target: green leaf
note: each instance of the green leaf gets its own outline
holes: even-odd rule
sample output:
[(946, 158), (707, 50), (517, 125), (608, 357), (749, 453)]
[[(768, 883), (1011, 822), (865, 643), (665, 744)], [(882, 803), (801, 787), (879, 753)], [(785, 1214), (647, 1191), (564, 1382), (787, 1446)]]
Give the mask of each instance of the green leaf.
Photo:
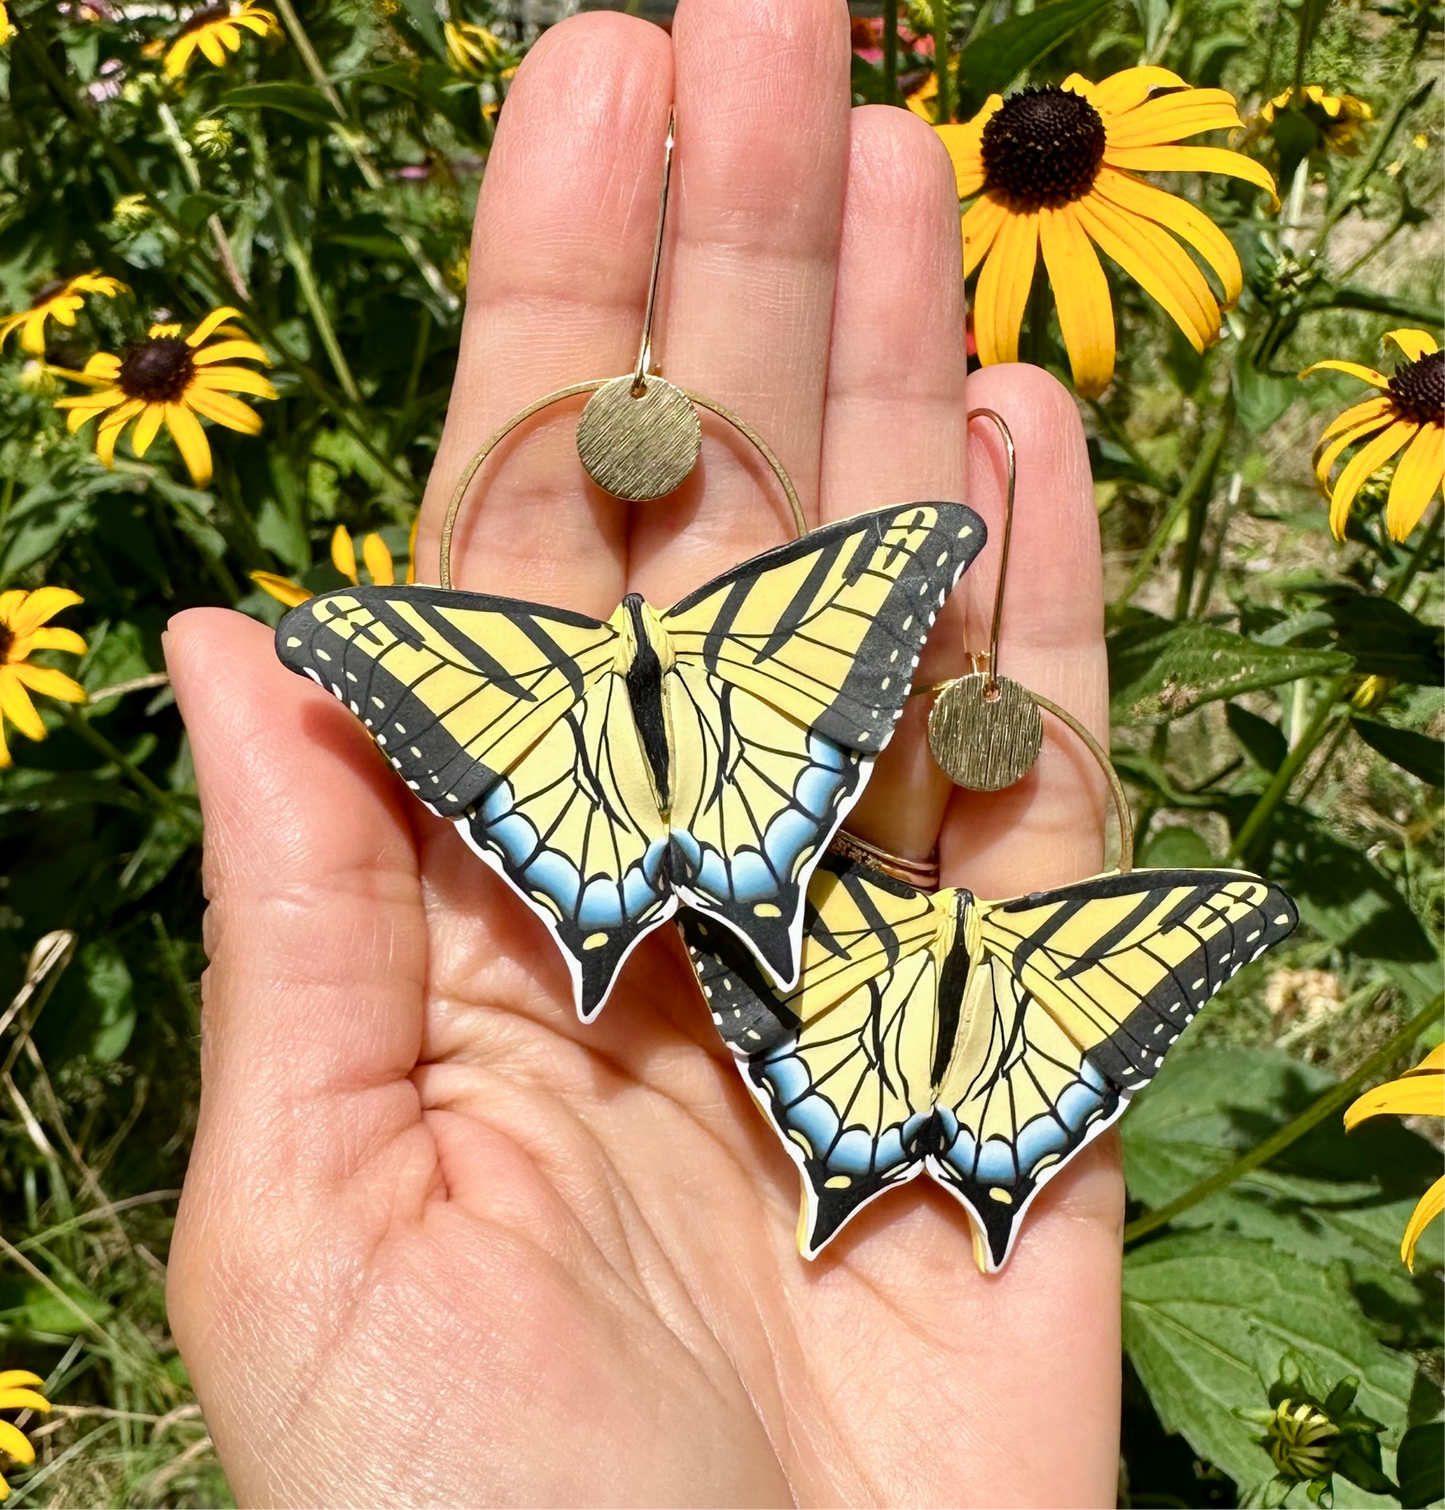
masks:
[(239, 86), (222, 94), (213, 115), (228, 109), (277, 109), (309, 123), (329, 125), (339, 122), (340, 118), (328, 100), (316, 88), (294, 83), (273, 82)]
[(1396, 1469), (1400, 1504), (1407, 1510), (1421, 1510), (1445, 1498), (1445, 1427), (1439, 1420), (1415, 1425), (1404, 1434), (1398, 1450)]
[(108, 1063), (119, 1057), (129, 1042), (135, 1027), (136, 1017), (132, 975), (120, 950), (109, 941), (98, 941), (83, 948), (80, 957), (87, 986), (97, 1018), (89, 1051), (92, 1057), (101, 1063)]
[(1445, 785), (1445, 743), (1436, 737), (1397, 728), (1379, 721), (1356, 715), (1352, 720), (1355, 731), (1366, 744), (1408, 773), (1429, 784), (1438, 787)]
[(1002, 90), (1020, 74), (1040, 60), (1050, 49), (1105, 10), (1110, 0), (1056, 0), (1026, 14), (1010, 16), (999, 24), (983, 28), (961, 52), (958, 67), (960, 86), (960, 114), (971, 114), (989, 93)]
[[(1406, 1419), (1414, 1371), (1410, 1362), (1382, 1345), (1361, 1316), (1341, 1267), (1312, 1264), (1264, 1243), (1204, 1232), (1166, 1238), (1137, 1248), (1125, 1257), (1123, 1341), (1165, 1427), (1183, 1435), (1195, 1452), (1246, 1485), (1272, 1476), (1271, 1460), (1256, 1443), (1259, 1427), (1235, 1414), (1266, 1406), (1268, 1385), (1287, 1349), (1304, 1354), (1322, 1377), (1360, 1376), (1360, 1408), (1387, 1425), (1386, 1452)], [(1351, 1492), (1350, 1505), (1362, 1507), (1391, 1503), (1363, 1492)]]
[(1255, 763), (1270, 773), (1277, 771), (1288, 754), (1288, 741), (1278, 726), (1232, 702), (1226, 709), (1226, 717), (1229, 728), (1246, 752)]
[(1442, 633), (1440, 627), (1422, 622), (1397, 603), (1375, 595), (1346, 590), (1331, 594), (1322, 605), (1333, 626), (1336, 647), (1354, 660), (1356, 670), (1365, 675), (1376, 675), (1427, 686), (1438, 686), (1445, 678), (1445, 658), (1442, 654)]
[(173, 205), (173, 213), (187, 230), (194, 231), (222, 209), (234, 205), (235, 199), (209, 192), (197, 191), (183, 196)]
[(1157, 722), (1181, 717), (1206, 703), (1312, 676), (1336, 674), (1349, 668), (1349, 658), (1334, 652), (1267, 645), (1216, 626), (1191, 621), (1177, 624), (1153, 617), (1114, 632), (1108, 639), (1111, 686), (1111, 714), (1117, 723)]
[(415, 28), (440, 59), (446, 57), (445, 39), (437, 11), (431, 0), (403, 0), (403, 5)]
[(1142, 865), (1149, 868), (1210, 868), (1218, 865), (1218, 859), (1204, 839), (1190, 828), (1175, 824), (1162, 829), (1151, 836), (1144, 850)]
[(1300, 396), (1300, 384), (1296, 375), (1263, 371), (1242, 357), (1234, 366), (1231, 374), (1238, 415), (1242, 424), (1252, 433), (1258, 435), (1271, 428)]

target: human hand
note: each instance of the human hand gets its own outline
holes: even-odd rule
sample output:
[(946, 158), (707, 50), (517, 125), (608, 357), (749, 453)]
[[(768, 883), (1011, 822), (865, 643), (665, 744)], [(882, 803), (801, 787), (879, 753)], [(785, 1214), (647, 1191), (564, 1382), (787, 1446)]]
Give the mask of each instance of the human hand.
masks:
[[(1040, 1194), (1010, 1265), (993, 1278), (975, 1272), (964, 1212), (922, 1180), (871, 1205), (810, 1265), (796, 1254), (797, 1175), (748, 1097), (669, 928), (639, 947), (597, 1023), (576, 1022), (567, 971), (540, 922), (402, 787), (344, 707), (279, 666), (268, 630), (230, 613), (197, 610), (172, 623), (167, 654), (193, 745), (207, 828), (207, 949), (203, 1105), (170, 1267), (171, 1321), (238, 1500), (290, 1504), (1113, 1503), (1118, 1447), (1121, 1180), (1112, 1137), (1091, 1145)], [(1106, 733), (1099, 550), (1082, 431), (1064, 390), (1032, 368), (991, 368), (966, 384), (957, 202), (947, 158), (929, 127), (901, 110), (849, 108), (848, 16), (840, 0), (682, 0), (672, 38), (634, 19), (587, 15), (548, 32), (517, 74), (486, 173), (456, 389), (422, 519), (418, 578), (435, 581), (439, 520), (459, 470), (497, 423), (553, 387), (630, 369), (640, 330), (668, 106), (677, 102), (678, 144), (657, 342), (667, 376), (734, 409), (761, 431), (789, 469), (812, 522), (913, 499), (961, 498), (999, 525), (1004, 463), (991, 426), (965, 433), (968, 407), (995, 408), (1017, 438), (1019, 499), (1004, 618), (1004, 670)], [(460, 585), (609, 615), (627, 589), (660, 606), (788, 535), (787, 514), (767, 474), (734, 436), (705, 424), (703, 466), (676, 499), (629, 508), (587, 484), (560, 411), (509, 446), (457, 531)], [(952, 792), (925, 752), (923, 699), (914, 699), (849, 826), (896, 851), (925, 855), (941, 831), (943, 881), (999, 897), (1092, 874), (1101, 861), (1102, 799), (1088, 756), (1054, 726), (1034, 774), (997, 797)], [(955, 675), (986, 638), (998, 553), (986, 549), (939, 620), (919, 677)]]

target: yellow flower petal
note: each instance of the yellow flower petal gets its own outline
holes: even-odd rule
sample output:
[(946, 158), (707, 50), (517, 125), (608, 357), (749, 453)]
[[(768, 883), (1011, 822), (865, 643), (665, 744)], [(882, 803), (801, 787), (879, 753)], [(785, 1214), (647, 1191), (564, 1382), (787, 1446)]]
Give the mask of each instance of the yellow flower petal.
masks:
[(198, 413), (230, 429), (249, 435), (259, 434), (264, 425), (259, 414), (241, 400), (224, 393), (192, 386), (186, 398), (188, 405)]
[(166, 406), (165, 423), (185, 462), (194, 485), (198, 488), (206, 488), (212, 477), (212, 457), (210, 447), (200, 423), (183, 403), (173, 403)]
[(1345, 1124), (1348, 1131), (1364, 1120), (1381, 1114), (1445, 1116), (1445, 1077), (1434, 1075), (1407, 1076), (1386, 1083), (1365, 1093), (1352, 1103), (1345, 1114)]
[(41, 1387), (44, 1382), (42, 1378), (29, 1370), (0, 1370), (0, 1389), (16, 1386), (22, 1386)]
[(31, 355), (40, 356), (44, 353), (45, 345), (44, 322), (49, 311), (46, 307), (31, 312), (25, 320), (22, 327), (21, 340), (22, 349)]
[[(9, 750), (5, 735), (5, 728), (3, 718), (0, 718), (0, 770), (13, 766), (13, 759)], [(8, 1486), (0, 1496), (0, 1500), (8, 1496)], [(4, 1478), (0, 1475), (0, 1486), (4, 1486)]]
[(407, 552), (407, 568), (405, 578), (406, 584), (415, 584), (416, 547), (420, 520), (419, 511), (414, 515), (409, 534)]
[(179, 38), (170, 48), (166, 54), (164, 65), (164, 72), (166, 76), (173, 79), (182, 76), (185, 72), (190, 59), (196, 48), (198, 41), (196, 33), (189, 33)]
[(1388, 395), (1360, 402), (1343, 412), (1323, 431), (1319, 439), (1321, 444), (1336, 435), (1370, 421), (1383, 421), (1393, 413), (1394, 407), (1392, 399)]
[(203, 27), (196, 35), (196, 44), (207, 59), (216, 66), (222, 66), (226, 63), (225, 50), (217, 39), (213, 27)]
[(51, 1408), (50, 1403), (42, 1396), (29, 1389), (19, 1388), (0, 1389), (0, 1410), (12, 1410), (28, 1409), (48, 1413)]
[(1124, 211), (1145, 217), (1182, 237), (1201, 254), (1220, 279), (1225, 294), (1224, 307), (1231, 309), (1241, 294), (1243, 279), (1241, 263), (1229, 238), (1199, 209), (1179, 196), (1168, 193), (1130, 175), (1103, 166), (1098, 174), (1093, 191)]
[(375, 533), (369, 533), (362, 541), (363, 560), (374, 585), (391, 585), (395, 582), (394, 565), (391, 556), (380, 536)]
[(1439, 349), (1433, 337), (1423, 330), (1403, 328), (1385, 333), (1383, 341), (1393, 343), (1408, 360), (1413, 361), (1434, 353)]
[(1386, 512), (1386, 528), (1395, 541), (1404, 541), (1418, 525), (1437, 490), (1441, 489), (1445, 468), (1445, 428), (1440, 423), (1423, 426), (1401, 458), (1391, 483)]
[(1386, 411), (1381, 417), (1364, 420), (1352, 426), (1326, 444), (1323, 439), (1316, 449), (1314, 464), (1316, 478), (1322, 492), (1329, 497), (1330, 490), (1328, 476), (1335, 463), (1345, 450), (1369, 436), (1379, 432), (1393, 421), (1393, 409), (1388, 405)]
[(984, 172), (981, 157), (981, 134), (986, 121), (1002, 107), (1003, 99), (1001, 95), (991, 95), (977, 114), (969, 122), (958, 124), (944, 124), (934, 128), (947, 151), (954, 168), (957, 191), (960, 199), (967, 198), (979, 191), (984, 184)]
[(1098, 397), (1112, 380), (1115, 362), (1115, 334), (1111, 298), (1102, 266), (1071, 205), (1058, 209), (1044, 208), (1040, 213), (1040, 243), (1047, 273), (1052, 287), (1076, 389), (1085, 397)]
[[(72, 678), (57, 669), (35, 665), (31, 663), (18, 663), (9, 668), (18, 681), (35, 692), (62, 701), (72, 703), (83, 703), (88, 699), (84, 689)], [(0, 1403), (0, 1409), (6, 1408)]]
[(1360, 448), (1342, 471), (1331, 496), (1330, 527), (1336, 539), (1343, 539), (1352, 504), (1363, 483), (1393, 455), (1402, 448), (1415, 432), (1416, 427), (1413, 423), (1397, 421)]
[(23, 601), (2, 616), (17, 637), (23, 636), (45, 624), (60, 612), (83, 601), (79, 594), (69, 589), (47, 586), (23, 596)]
[(242, 338), (221, 341), (196, 351), (193, 360), (199, 369), (215, 363), (237, 359), (255, 360), (270, 366), (269, 359), (263, 349), (254, 342)]
[[(30, 649), (62, 651), (82, 655), (86, 653), (87, 647), (85, 640), (74, 630), (61, 627), (49, 627), (35, 630), (27, 637)], [(0, 1375), (0, 1388), (3, 1388), (3, 1375)]]
[(1199, 352), (1218, 337), (1220, 326), (1220, 309), (1200, 270), (1168, 233), (1148, 220), (1124, 215), (1099, 197), (1089, 196), (1074, 205), (1085, 230), (1101, 249), (1163, 307)]
[(963, 270), (965, 278), (971, 275), (992, 246), (999, 230), (1010, 213), (1006, 203), (1000, 196), (986, 192), (972, 204), (964, 214), (961, 227), (964, 259)]
[(30, 594), (22, 589), (10, 589), (0, 593), (0, 625), (9, 626), (13, 615), (20, 606)]
[(112, 468), (115, 445), (126, 425), (146, 408), (145, 401), (134, 398), (124, 403), (103, 420), (96, 437), (96, 455), (107, 468)]
[[(20, 731), (33, 741), (45, 738), (45, 726), (19, 679), (17, 674), (18, 668), (14, 666), (0, 667), (0, 713), (10, 720)], [(3, 1447), (3, 1437), (0, 1437), (0, 1447)]]
[(148, 404), (140, 416), (131, 437), (131, 448), (135, 457), (143, 459), (158, 432), (164, 416), (164, 404)]
[(1299, 376), (1303, 378), (1322, 370), (1340, 371), (1364, 381), (1381, 390), (1388, 390), (1388, 379), (1373, 369), (1352, 362), (1331, 359), (1317, 362), (1302, 370)]
[(220, 307), (206, 316), (186, 340), (187, 344), (194, 348), (199, 346), (227, 320), (240, 317), (241, 312), (233, 307)]
[(9, 1422), (0, 1421), (0, 1450), (22, 1464), (28, 1465), (34, 1463), (35, 1455), (33, 1446), (20, 1430)]
[(311, 591), (288, 579), (272, 573), (256, 571), (249, 573), (250, 579), (268, 594), (288, 607), (294, 607), (308, 600), (314, 595)]
[(1413, 1274), (1415, 1252), (1420, 1238), (1428, 1224), (1445, 1209), (1445, 1176), (1441, 1176), (1430, 1188), (1417, 1205), (1406, 1227), (1401, 1246), (1401, 1257)]
[(263, 17), (263, 13), (255, 12), (245, 12), (237, 14), (230, 18), (232, 23), (237, 26), (244, 26), (255, 34), (263, 37), (269, 34), (271, 27)]
[(1279, 203), (1272, 175), (1260, 164), (1240, 153), (1221, 148), (1202, 146), (1164, 146), (1107, 148), (1103, 160), (1111, 166), (1138, 172), (1160, 172), (1193, 171), (1216, 173), (1243, 179), (1260, 187), (1268, 193), (1275, 209)]
[(1209, 130), (1239, 128), (1241, 124), (1234, 97), (1226, 91), (1217, 89), (1193, 89), (1186, 92), (1168, 94), (1150, 99), (1121, 115), (1116, 115), (1106, 125), (1108, 145), (1118, 148), (1154, 146), (1179, 140)]
[(984, 365), (1017, 361), (1019, 334), (1037, 260), (1039, 215), (1035, 210), (1007, 214), (979, 275), (974, 302), (974, 320), (979, 360)]
[(1119, 114), (1142, 104), (1153, 91), (1160, 89), (1181, 89), (1190, 87), (1182, 77), (1162, 67), (1145, 65), (1123, 70), (1094, 85), (1077, 73), (1065, 79), (1062, 88), (1086, 95), (1101, 113)]
[(227, 366), (200, 368), (193, 380), (194, 387), (205, 390), (242, 392), (270, 399), (277, 398), (276, 390), (265, 377), (246, 368)]
[(359, 584), (357, 564), (353, 541), (343, 526), (337, 526), (332, 537), (330, 551), (332, 561), (338, 571), (354, 584)]

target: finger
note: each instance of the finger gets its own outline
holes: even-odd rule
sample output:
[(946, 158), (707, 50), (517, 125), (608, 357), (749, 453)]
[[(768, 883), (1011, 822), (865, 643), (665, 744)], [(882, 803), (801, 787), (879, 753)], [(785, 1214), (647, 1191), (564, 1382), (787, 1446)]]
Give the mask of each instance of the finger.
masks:
[[(951, 165), (933, 130), (911, 113), (880, 106), (854, 110), (827, 383), (821, 477), (821, 514), (827, 520), (908, 500), (961, 500), (966, 496), (965, 327), (957, 194)], [(951, 786), (926, 751), (924, 700), (914, 698), (880, 759), (862, 803), (849, 818), (849, 829), (898, 853), (920, 857), (932, 852)], [(920, 683), (957, 674), (965, 667), (962, 599), (971, 579), (966, 577), (934, 627), (914, 679)]]
[[(723, 404), (759, 431), (792, 477), (810, 521), (816, 519), (824, 390), (847, 159), (850, 55), (847, 10), (835, 0), (681, 0), (674, 27), (677, 133), (671, 250), (657, 337), (665, 375)], [(794, 531), (779, 489), (739, 437), (708, 419), (701, 466), (683, 490), (664, 503), (638, 509), (629, 580), (652, 601), (664, 605), (736, 562), (791, 537)]]
[[(1003, 604), (999, 671), (1063, 706), (1104, 744), (1108, 744), (1107, 687), (1100, 546), (1085, 439), (1075, 404), (1060, 384), (1037, 368), (1019, 365), (983, 369), (968, 380), (969, 407), (990, 407), (1006, 421), (1017, 447), (1017, 479), (1013, 534)], [(1106, 789), (1100, 769), (1075, 735), (1046, 713), (1044, 747), (1035, 768), (1025, 779), (997, 794), (958, 792), (951, 800), (940, 843), (944, 881), (964, 884), (983, 897), (1004, 897), (1081, 878), (1101, 869)], [(1007, 472), (1003, 444), (990, 425), (975, 422), (970, 431), (970, 503), (985, 519), (994, 543), (970, 570), (969, 644), (986, 647), (1000, 560)]]
[[(359, 1130), (394, 1131), (417, 1119), (416, 1095), (407, 1082), (419, 1049), (427, 952), (421, 889), (404, 794), (356, 721), (331, 698), (281, 667), (268, 629), (231, 612), (197, 609), (173, 619), (166, 637), (167, 661), (192, 748), (205, 825), (208, 969), (204, 989), (203, 1100), (198, 1145), (253, 1171), (283, 1171), (287, 1181), (326, 1180), (345, 1172), (370, 1140)], [(351, 1137), (332, 1138), (339, 1124), (351, 1127)]]
[[(581, 381), (631, 371), (641, 331), (672, 86), (670, 47), (665, 33), (647, 23), (616, 15), (586, 15), (551, 28), (526, 57), (511, 88), (488, 164), (473, 235), (467, 310), (448, 419), (427, 493), (419, 542), (419, 576), (436, 581), (436, 539), (458, 475), (488, 436), (515, 413), (546, 394)], [(457, 585), (551, 603), (607, 617), (624, 591), (627, 507), (591, 484), (577, 457), (574, 437), (581, 398), (539, 414), (503, 445), (471, 488), (458, 525), (453, 576)]]

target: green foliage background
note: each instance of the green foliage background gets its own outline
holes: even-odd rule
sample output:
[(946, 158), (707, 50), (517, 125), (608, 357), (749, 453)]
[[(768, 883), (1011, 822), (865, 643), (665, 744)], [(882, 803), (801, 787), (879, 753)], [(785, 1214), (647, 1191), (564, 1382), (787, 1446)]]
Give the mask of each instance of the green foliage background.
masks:
[[(1413, 1279), (1398, 1261), (1399, 1233), (1441, 1161), (1421, 1131), (1376, 1123), (1346, 1138), (1337, 1115), (1353, 1089), (1410, 1065), (1439, 1036), (1442, 750), (1439, 508), (1404, 547), (1383, 536), (1378, 489), (1343, 547), (1330, 541), (1307, 455), (1325, 421), (1359, 396), (1353, 382), (1294, 375), (1327, 355), (1378, 364), (1384, 330), (1441, 327), (1440, 12), (1419, 0), (969, 0), (942, 16), (920, 2), (904, 14), (918, 31), (947, 27), (964, 113), (992, 89), (1160, 61), (1198, 85), (1225, 85), (1249, 108), (1301, 79), (1365, 97), (1376, 111), (1358, 158), (1323, 153), (1295, 118), (1253, 148), (1283, 168), (1284, 216), (1224, 183), (1188, 186), (1238, 246), (1248, 286), (1221, 345), (1200, 359), (1138, 289), (1118, 279), (1120, 374), (1105, 401), (1086, 406), (1109, 575), (1116, 760), (1134, 798), (1144, 864), (1252, 862), (1294, 891), (1307, 924), (1285, 950), (1244, 974), (1189, 1034), (1124, 1125), (1131, 1213), (1125, 1281), (1126, 1419), (1120, 1495), (1131, 1505), (1255, 1503), (1273, 1471), (1249, 1420), (1288, 1354), (1302, 1356), (1324, 1382), (1359, 1375), (1361, 1409), (1382, 1423), (1386, 1471), (1405, 1432), (1441, 1416), (1440, 1223), (1426, 1237)], [(38, 1468), (17, 1483), (14, 1504), (218, 1504), (228, 1493), (165, 1325), (163, 1263), (196, 1110), (201, 911), (198, 809), (184, 735), (160, 672), (165, 621), (187, 605), (226, 603), (274, 622), (278, 607), (249, 584), (253, 569), (335, 586), (325, 547), (332, 528), (379, 529), (399, 557), (431, 462), (452, 380), (470, 220), (506, 75), (526, 40), (477, 0), (294, 0), (283, 36), (247, 43), (223, 71), (199, 62), (182, 90), (161, 82), (154, 44), (175, 35), (190, 6), (14, 0), (17, 34), (0, 55), (0, 297), (19, 310), (44, 280), (97, 268), (129, 283), (133, 297), (91, 300), (76, 332), (53, 331), (48, 360), (69, 368), (137, 338), (158, 311), (189, 322), (218, 303), (236, 304), (272, 356), (278, 392), (259, 440), (211, 428), (216, 482), (196, 491), (166, 443), (104, 471), (12, 343), (0, 360), (0, 586), (68, 585), (86, 599), (65, 617), (92, 645), (79, 673), (93, 700), (76, 713), (47, 709), (50, 734), (0, 777), (0, 1006), (0, 1248), (0, 1362), (46, 1374), (60, 1410), (37, 1432)], [(447, 63), (443, 18), (495, 23), (509, 49), (489, 74), (461, 76)], [(926, 78), (928, 56), (903, 46), (896, 83), (868, 56), (854, 60), (858, 99), (886, 99)], [(1068, 374), (1043, 297), (1025, 335), (1032, 358)], [(1395, 1503), (1337, 1482), (1338, 1504)], [(1427, 1474), (1403, 1502), (1422, 1505), (1442, 1487)]]

